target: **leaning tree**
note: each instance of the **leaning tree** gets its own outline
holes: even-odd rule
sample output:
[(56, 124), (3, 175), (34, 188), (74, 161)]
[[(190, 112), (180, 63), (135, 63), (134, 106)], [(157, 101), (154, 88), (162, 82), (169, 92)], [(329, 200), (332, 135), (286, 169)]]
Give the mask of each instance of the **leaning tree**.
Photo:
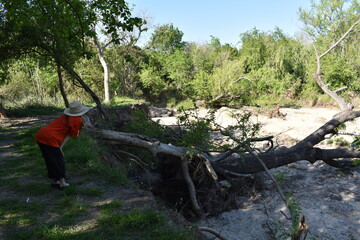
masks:
[(121, 38), (118, 32), (120, 28), (124, 30), (131, 31), (133, 27), (141, 23), (141, 19), (131, 17), (131, 13), (125, 1), (111, 0), (67, 0), (63, 1), (33, 0), (28, 1), (12, 0), (0, 0), (0, 61), (4, 61), (24, 54), (34, 53), (38, 54), (42, 57), (53, 60), (56, 64), (59, 77), (59, 83), (61, 91), (65, 104), (67, 104), (66, 95), (62, 87), (61, 69), (64, 69), (93, 99), (102, 113), (101, 102), (99, 98), (74, 69), (74, 65), (77, 60), (82, 57), (90, 57), (91, 53), (88, 44), (88, 39), (97, 36), (94, 27), (99, 20), (99, 16), (101, 16), (101, 20), (106, 30), (102, 33), (109, 36), (115, 41)]

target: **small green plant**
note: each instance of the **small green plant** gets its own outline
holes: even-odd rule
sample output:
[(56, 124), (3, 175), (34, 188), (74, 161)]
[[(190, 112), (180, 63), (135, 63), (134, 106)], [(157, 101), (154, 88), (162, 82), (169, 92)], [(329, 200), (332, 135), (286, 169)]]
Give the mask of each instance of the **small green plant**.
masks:
[(283, 184), (285, 181), (285, 172), (281, 171), (276, 171), (276, 172), (272, 174), (275, 179), (278, 183)]
[(181, 108), (180, 110), (179, 123), (182, 128), (181, 137), (180, 135), (179, 144), (182, 146), (195, 148), (208, 149), (212, 146), (210, 139), (210, 133), (212, 130), (212, 125), (215, 121), (215, 111), (210, 111), (203, 117), (199, 117), (199, 113), (198, 109), (194, 109), (188, 110)]
[(360, 164), (360, 159), (354, 159), (354, 165), (357, 166)]
[(291, 234), (292, 236), (296, 232), (299, 225), (300, 217), (302, 210), (300, 203), (293, 197), (289, 197), (288, 200), (288, 207), (291, 213), (292, 219), (292, 229)]
[(354, 140), (351, 144), (351, 147), (356, 149), (360, 149), (360, 136), (359, 135), (355, 135), (357, 136), (354, 136)]

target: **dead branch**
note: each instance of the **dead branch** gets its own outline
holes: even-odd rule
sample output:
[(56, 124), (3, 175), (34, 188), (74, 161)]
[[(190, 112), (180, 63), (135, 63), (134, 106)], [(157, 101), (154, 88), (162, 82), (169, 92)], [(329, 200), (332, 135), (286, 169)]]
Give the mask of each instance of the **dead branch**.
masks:
[(201, 208), (199, 205), (196, 195), (196, 190), (193, 182), (189, 174), (188, 165), (188, 159), (189, 158), (185, 157), (181, 159), (181, 164), (183, 172), (184, 177), (187, 184), (193, 209), (198, 217), (201, 217), (202, 215)]
[(213, 229), (206, 227), (199, 227), (198, 229), (199, 231), (203, 231), (208, 232), (212, 234), (221, 240), (229, 240), (223, 236), (219, 233)]
[(341, 110), (345, 111), (346, 110), (351, 110), (355, 107), (350, 103), (347, 103), (344, 99), (337, 94), (340, 91), (333, 91), (324, 83), (322, 79), (321, 68), (321, 59), (325, 56), (341, 43), (353, 30), (360, 22), (360, 19), (355, 22), (341, 38), (322, 54), (319, 54), (317, 49), (315, 45), (314, 46), (316, 55), (317, 65), (317, 71), (315, 75), (314, 73), (314, 78), (317, 83), (324, 92), (337, 102)]

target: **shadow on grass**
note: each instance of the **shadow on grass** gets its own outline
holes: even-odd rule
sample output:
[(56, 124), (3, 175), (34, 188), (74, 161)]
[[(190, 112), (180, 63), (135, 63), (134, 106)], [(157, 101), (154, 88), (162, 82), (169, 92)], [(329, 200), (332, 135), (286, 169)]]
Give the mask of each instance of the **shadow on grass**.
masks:
[(14, 117), (28, 117), (39, 116), (55, 114), (59, 112), (61, 112), (65, 109), (59, 107), (53, 106), (45, 106), (38, 104), (34, 104), (32, 105), (28, 105), (21, 107), (13, 107), (9, 109), (8, 108), (9, 116)]

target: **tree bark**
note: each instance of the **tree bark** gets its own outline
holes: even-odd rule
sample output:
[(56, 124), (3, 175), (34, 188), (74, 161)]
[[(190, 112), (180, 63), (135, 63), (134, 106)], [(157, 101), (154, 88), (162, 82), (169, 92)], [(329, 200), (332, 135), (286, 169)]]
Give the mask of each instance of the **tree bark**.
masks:
[(344, 99), (337, 94), (339, 92), (336, 90), (332, 91), (323, 81), (322, 77), (321, 68), (321, 59), (325, 56), (341, 43), (353, 30), (359, 23), (360, 25), (360, 19), (355, 22), (341, 38), (331, 46), (325, 52), (321, 54), (319, 54), (317, 49), (315, 45), (315, 49), (317, 64), (317, 71), (315, 75), (314, 73), (314, 78), (317, 83), (321, 89), (335, 101), (339, 106), (342, 111), (345, 111), (353, 109), (354, 107), (351, 103), (347, 103)]
[(111, 41), (110, 41), (106, 44), (103, 46), (101, 46), (101, 45), (97, 39), (95, 37), (94, 41), (96, 46), (97, 46), (98, 52), (98, 56), (101, 64), (103, 68), (104, 74), (104, 102), (108, 103), (109, 101), (110, 103), (110, 99), (109, 82), (109, 68), (106, 62), (104, 55), (105, 48), (110, 44), (111, 44)]
[(72, 77), (78, 82), (80, 83), (80, 84), (83, 88), (92, 98), (96, 104), (99, 111), (104, 118), (108, 119), (108, 117), (104, 110), (103, 110), (100, 99), (99, 98), (92, 90), (83, 80), (73, 69), (72, 67), (59, 61), (59, 63), (68, 74)]
[(67, 109), (69, 106), (69, 102), (66, 95), (64, 88), (63, 80), (62, 75), (61, 67), (59, 63), (57, 63), (57, 71), (59, 82), (59, 86), (62, 97), (64, 101), (64, 103)]
[[(317, 130), (301, 141), (297, 144), (289, 148), (277, 150), (269, 152), (261, 153), (257, 155), (262, 161), (268, 169), (276, 168), (282, 166), (302, 160), (306, 160), (313, 164), (320, 159), (331, 166), (342, 168), (355, 166), (352, 160), (336, 160), (340, 158), (360, 158), (360, 150), (350, 148), (324, 149), (313, 147), (325, 139), (325, 135), (333, 133), (336, 127), (343, 123), (354, 119), (360, 116), (360, 110), (342, 111)], [(165, 144), (141, 135), (118, 132), (114, 131), (91, 128), (87, 127), (85, 131), (92, 135), (116, 144), (138, 147), (147, 150), (155, 156), (162, 154), (169, 155), (181, 159), (187, 156), (191, 152), (195, 155), (202, 155), (207, 159), (209, 159), (214, 170), (221, 173), (225, 170), (230, 172), (244, 174), (250, 174), (264, 171), (264, 168), (258, 160), (250, 153), (235, 154), (229, 153), (229, 157), (222, 159), (216, 157), (212, 157), (205, 153), (197, 150), (191, 149)]]

